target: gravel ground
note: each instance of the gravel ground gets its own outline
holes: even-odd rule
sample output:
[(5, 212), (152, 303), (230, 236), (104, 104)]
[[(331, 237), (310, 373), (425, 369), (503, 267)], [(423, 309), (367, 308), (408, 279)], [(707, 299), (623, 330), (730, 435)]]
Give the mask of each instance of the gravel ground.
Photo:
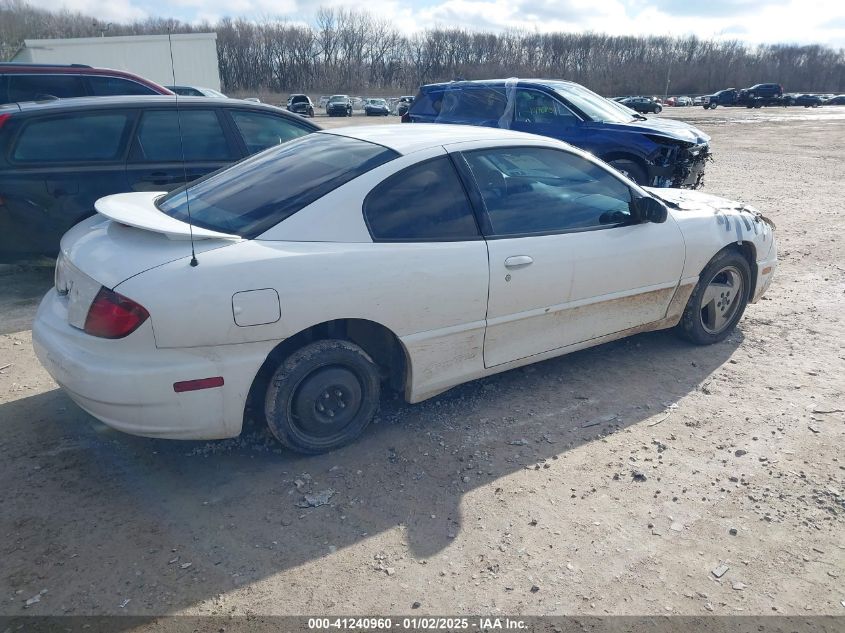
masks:
[[(705, 190), (756, 205), (777, 223), (782, 260), (774, 285), (762, 302), (749, 308), (735, 335), (709, 348), (691, 347), (667, 333), (646, 334), (468, 384), (417, 406), (386, 400), (375, 426), (357, 444), (323, 457), (303, 458), (281, 451), (262, 429), (252, 428), (239, 439), (216, 442), (172, 442), (135, 438), (111, 431), (80, 410), (58, 389), (34, 358), (28, 329), (35, 301), (50, 284), (49, 270), (21, 271), (0, 275), (0, 534), (0, 615), (207, 614), (641, 614), (845, 615), (845, 457), (842, 450), (845, 421), (845, 350), (842, 185), (845, 179), (845, 109), (740, 110), (687, 108), (663, 113), (695, 122), (712, 135), (716, 160), (708, 169)], [(305, 494), (334, 490), (325, 506), (300, 508)], [(320, 124), (383, 124), (397, 119), (318, 119)]]

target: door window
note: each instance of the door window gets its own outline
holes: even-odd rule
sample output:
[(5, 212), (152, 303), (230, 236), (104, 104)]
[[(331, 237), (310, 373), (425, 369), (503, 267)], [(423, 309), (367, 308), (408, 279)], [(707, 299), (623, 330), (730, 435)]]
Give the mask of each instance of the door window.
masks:
[(308, 134), (309, 130), (299, 126), (285, 118), (257, 112), (235, 110), (230, 113), (243, 139), (249, 154), (253, 154), (273, 146)]
[(515, 147), (478, 150), (464, 154), (481, 193), (494, 236), (539, 234), (604, 228), (627, 223), (631, 220), (631, 192), (627, 185), (597, 165), (577, 155), (555, 149), (534, 147)]
[(128, 135), (128, 129), (132, 116), (123, 112), (103, 111), (100, 112), (38, 118), (32, 120), (25, 125), (12, 152), (12, 160), (26, 162), (77, 162), (114, 160), (123, 154), (124, 137)]
[(10, 74), (8, 81), (8, 101), (12, 102), (38, 100), (52, 97), (61, 98), (68, 98), (85, 96), (86, 92), (81, 77), (77, 75), (49, 75), (45, 74), (23, 75)]
[(159, 94), (153, 90), (135, 81), (122, 78), (105, 76), (88, 76), (87, 79), (91, 88), (93, 95), (98, 96), (127, 95), (148, 95)]
[(381, 241), (458, 241), (476, 239), (479, 235), (475, 219), (462, 185), (449, 158), (442, 156), (410, 167), (388, 178), (369, 193), (364, 203), (364, 216), (373, 239)]
[(443, 93), (442, 101), (435, 109), (439, 110), (439, 116), (448, 121), (461, 121), (466, 122), (496, 124), (505, 113), (507, 105), (507, 99), (505, 87), (476, 87), (447, 90)]
[(516, 93), (516, 102), (514, 110), (515, 121), (521, 123), (535, 124), (547, 126), (568, 127), (579, 123), (580, 119), (561, 103), (547, 94), (534, 90), (518, 89)]
[[(136, 137), (138, 160), (142, 162), (182, 162), (184, 146), (184, 161), (228, 161), (237, 158), (229, 146), (216, 112), (212, 110), (183, 110), (178, 113), (175, 109), (148, 111), (143, 113)], [(179, 124), (181, 117), (181, 143)]]

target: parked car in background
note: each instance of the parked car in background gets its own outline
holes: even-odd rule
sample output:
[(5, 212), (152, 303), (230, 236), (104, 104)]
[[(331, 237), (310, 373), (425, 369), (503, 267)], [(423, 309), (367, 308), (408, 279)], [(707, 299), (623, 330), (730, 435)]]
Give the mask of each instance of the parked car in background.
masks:
[(783, 96), (783, 89), (782, 85), (775, 83), (762, 83), (751, 86), (743, 91), (749, 96), (747, 97), (769, 99)]
[(800, 94), (792, 100), (793, 105), (800, 106), (807, 108), (813, 107), (814, 108), (824, 104), (824, 102), (821, 97), (811, 94)]
[(178, 97), (178, 107), (174, 96), (77, 98), (0, 106), (0, 259), (6, 262), (29, 256), (56, 253), (61, 235), (76, 223), (94, 213), (94, 202), (102, 196), (126, 191), (167, 191), (261, 150), (319, 129), (304, 119), (275, 107), (230, 99)]
[(64, 65), (10, 63), (0, 63), (0, 104), (25, 101), (92, 96), (174, 94), (169, 89), (131, 73), (116, 70), (97, 68), (78, 64)]
[(662, 106), (649, 97), (630, 97), (620, 101), (620, 103), (631, 109), (641, 113), (660, 113), (662, 110)]
[[(72, 400), (111, 427), (134, 434), (177, 439), (216, 439), (240, 435), (247, 409), (286, 447), (307, 454), (327, 452), (357, 439), (372, 421), (386, 386), (400, 392), (412, 404), (437, 395), (456, 385), (644, 331), (672, 328), (695, 345), (714, 344), (731, 335), (749, 303), (757, 302), (770, 286), (778, 260), (773, 228), (758, 212), (744, 205), (697, 192), (643, 189), (591, 155), (552, 139), (500, 129), (396, 125), (346, 128), (308, 135), (257, 155), (168, 196), (155, 192), (111, 196), (97, 201), (98, 216), (82, 222), (64, 236), (53, 288), (45, 295), (34, 320), (32, 338), (37, 358)], [(194, 233), (198, 266), (191, 266), (190, 233)], [(191, 200), (192, 230), (185, 202)], [(648, 364), (630, 371), (654, 371)]]
[(845, 95), (837, 95), (825, 101), (825, 105), (845, 105)]
[(347, 95), (334, 95), (328, 99), (330, 100), (326, 105), (326, 113), (330, 116), (352, 116), (352, 101)]
[(243, 97), (242, 100), (244, 101), (256, 103), (261, 103), (261, 100), (257, 97)]
[(415, 100), (415, 96), (400, 96), (394, 105), (394, 111), (397, 115), (404, 116), (409, 110), (411, 106)]
[(686, 96), (679, 96), (675, 98), (675, 107), (688, 107), (693, 105), (693, 101), (690, 97)]
[(691, 105), (698, 106), (703, 105), (704, 101), (704, 97), (702, 96), (697, 96), (693, 98), (693, 104)]
[(288, 111), (305, 116), (312, 117), (314, 116), (314, 108), (313, 104), (308, 96), (304, 94), (293, 94), (289, 96), (286, 107)]
[(556, 80), (520, 80), (515, 83), (502, 79), (494, 80), (452, 82), (422, 86), (416, 99), (403, 121), (422, 123), (438, 122), (508, 128), (563, 140), (592, 153), (641, 184), (662, 187), (699, 187), (702, 182), (705, 165), (710, 155), (710, 137), (687, 123), (653, 117), (646, 118), (609, 101), (576, 83)]
[(172, 86), (167, 86), (168, 89), (181, 96), (190, 96), (216, 98), (229, 98), (224, 94), (216, 90), (204, 87), (181, 85), (174, 85)]
[(318, 103), (318, 107), (324, 109), (326, 106), (330, 98), (330, 96), (326, 95), (324, 95), (319, 98)]
[(370, 98), (365, 101), (364, 107), (364, 111), (367, 116), (386, 116), (390, 114), (390, 110), (386, 100), (379, 98)]

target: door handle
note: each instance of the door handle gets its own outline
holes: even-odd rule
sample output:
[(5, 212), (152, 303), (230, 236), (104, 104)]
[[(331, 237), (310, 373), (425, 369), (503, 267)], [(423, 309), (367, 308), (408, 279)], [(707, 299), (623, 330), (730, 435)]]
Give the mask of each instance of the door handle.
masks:
[(513, 256), (506, 258), (504, 264), (506, 268), (519, 268), (527, 266), (533, 263), (533, 258), (524, 254), (519, 256)]

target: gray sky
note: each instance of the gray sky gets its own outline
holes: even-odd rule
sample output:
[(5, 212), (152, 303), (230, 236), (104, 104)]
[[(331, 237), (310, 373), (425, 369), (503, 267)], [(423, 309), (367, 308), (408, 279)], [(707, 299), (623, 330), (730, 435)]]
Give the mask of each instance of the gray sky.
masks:
[(341, 6), (351, 8), (368, 8), (377, 16), (389, 19), (400, 29), (409, 32), (433, 26), (459, 26), (471, 29), (500, 30), (513, 27), (541, 31), (592, 31), (618, 34), (697, 35), (704, 38), (710, 37), (739, 39), (752, 43), (819, 43), (845, 48), (845, 0), (380, 0), (376, 3), (363, 3), (357, 0), (139, 0), (29, 0), (32, 5), (50, 9), (65, 8), (90, 14), (107, 21), (129, 21), (150, 16), (172, 17), (191, 22), (214, 20), (224, 16), (253, 18), (274, 17), (298, 21), (310, 21), (316, 6)]

